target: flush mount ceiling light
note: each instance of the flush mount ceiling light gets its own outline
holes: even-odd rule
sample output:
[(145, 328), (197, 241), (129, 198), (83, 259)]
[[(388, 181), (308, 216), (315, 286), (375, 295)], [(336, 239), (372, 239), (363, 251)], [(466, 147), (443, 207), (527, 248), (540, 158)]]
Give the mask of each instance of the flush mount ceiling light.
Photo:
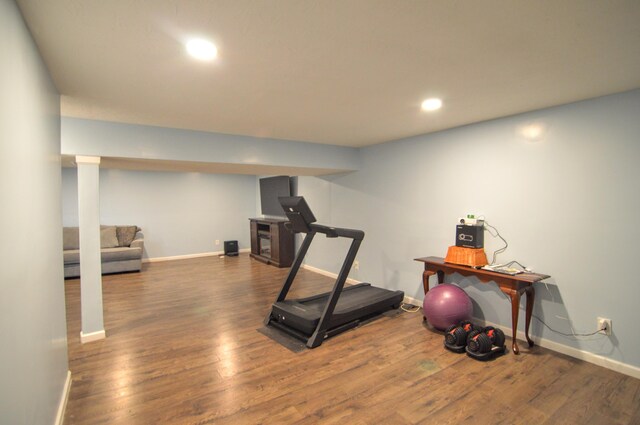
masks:
[(434, 111), (440, 109), (442, 106), (442, 100), (438, 98), (429, 98), (425, 100), (424, 100), (421, 105), (422, 109), (426, 111)]
[(202, 39), (193, 39), (188, 41), (186, 45), (187, 52), (193, 57), (200, 60), (206, 61), (210, 61), (214, 59), (217, 55), (217, 49), (214, 44), (206, 40)]

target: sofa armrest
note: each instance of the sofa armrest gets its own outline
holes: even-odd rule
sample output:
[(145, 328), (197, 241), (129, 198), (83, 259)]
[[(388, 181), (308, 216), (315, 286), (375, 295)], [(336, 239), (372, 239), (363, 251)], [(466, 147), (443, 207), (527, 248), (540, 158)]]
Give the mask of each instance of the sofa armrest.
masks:
[(130, 246), (132, 248), (140, 247), (143, 251), (144, 247), (144, 237), (142, 233), (143, 232), (137, 232)]

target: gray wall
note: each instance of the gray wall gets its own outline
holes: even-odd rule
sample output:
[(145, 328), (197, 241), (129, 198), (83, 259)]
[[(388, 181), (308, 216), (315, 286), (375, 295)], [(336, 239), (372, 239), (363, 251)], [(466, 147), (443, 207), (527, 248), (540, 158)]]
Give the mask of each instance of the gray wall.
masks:
[[(238, 240), (240, 249), (250, 249), (248, 218), (256, 215), (256, 176), (242, 175), (163, 172), (100, 169), (100, 206), (101, 224), (135, 224), (142, 228), (145, 239), (145, 258), (168, 257), (222, 251), (224, 240)], [(66, 226), (78, 226), (77, 179), (77, 169), (62, 170), (63, 193), (63, 221)], [(215, 240), (220, 240), (220, 245), (215, 247)]]
[[(640, 210), (640, 199), (638, 195), (640, 148), (640, 90), (539, 111), (361, 149), (362, 158), (361, 172), (323, 178), (299, 177), (298, 193), (306, 197), (320, 222), (366, 230), (366, 236), (359, 254), (360, 270), (351, 277), (390, 288), (400, 288), (412, 297), (422, 300), (421, 267), (413, 258), (432, 255), (445, 256), (448, 246), (455, 244), (455, 219), (468, 213), (483, 214), (509, 242), (509, 249), (498, 257), (498, 262), (517, 260), (539, 271), (553, 276), (547, 285), (537, 284), (535, 315), (558, 331), (586, 333), (595, 331), (597, 315), (613, 319), (614, 337), (595, 336), (588, 338), (564, 337), (550, 331), (533, 319), (533, 334), (562, 345), (604, 356), (629, 365), (640, 366), (640, 342), (636, 325), (640, 290), (635, 271), (640, 230), (635, 218)], [(475, 316), (510, 327), (510, 310), (508, 301), (495, 285), (479, 285), (471, 279), (457, 279), (475, 302)], [(309, 265), (336, 272), (342, 259), (329, 246), (330, 241), (318, 241), (306, 258)], [(545, 123), (547, 134), (536, 143), (525, 140), (518, 131), (521, 126), (533, 122)], [(499, 241), (486, 234), (488, 255), (501, 246)]]
[(3, 224), (2, 239), (0, 243), (0, 338), (0, 421), (4, 424), (50, 424), (54, 422), (68, 370), (62, 257), (61, 208), (59, 97), (14, 1), (3, 0), (0, 4), (0, 124), (0, 191), (1, 195), (0, 220)]

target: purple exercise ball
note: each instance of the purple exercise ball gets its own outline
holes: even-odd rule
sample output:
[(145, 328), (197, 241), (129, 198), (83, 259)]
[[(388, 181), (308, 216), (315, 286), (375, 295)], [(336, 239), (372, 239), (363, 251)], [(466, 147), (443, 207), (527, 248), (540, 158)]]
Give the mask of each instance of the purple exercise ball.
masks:
[(429, 323), (435, 328), (443, 331), (451, 325), (455, 325), (464, 320), (470, 320), (472, 315), (473, 307), (471, 300), (464, 290), (455, 285), (449, 284), (440, 284), (429, 290), (425, 296), (423, 304), (423, 312)]

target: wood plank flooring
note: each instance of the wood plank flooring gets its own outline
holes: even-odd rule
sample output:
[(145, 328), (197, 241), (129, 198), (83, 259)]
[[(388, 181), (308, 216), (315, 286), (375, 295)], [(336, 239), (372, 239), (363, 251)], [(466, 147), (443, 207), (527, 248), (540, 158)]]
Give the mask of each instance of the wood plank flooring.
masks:
[[(209, 257), (144, 265), (141, 273), (103, 276), (106, 339), (80, 345), (80, 280), (66, 280), (69, 360), (73, 379), (64, 424), (450, 424), (640, 424), (640, 380), (537, 347), (529, 349), (522, 343), (520, 357), (509, 353), (492, 362), (481, 362), (444, 350), (442, 334), (424, 328), (420, 313), (385, 317), (326, 341), (320, 348), (295, 354), (257, 332), (288, 271), (257, 263), (245, 254), (234, 258)], [(305, 296), (331, 287), (333, 280), (302, 269), (291, 295)]]

